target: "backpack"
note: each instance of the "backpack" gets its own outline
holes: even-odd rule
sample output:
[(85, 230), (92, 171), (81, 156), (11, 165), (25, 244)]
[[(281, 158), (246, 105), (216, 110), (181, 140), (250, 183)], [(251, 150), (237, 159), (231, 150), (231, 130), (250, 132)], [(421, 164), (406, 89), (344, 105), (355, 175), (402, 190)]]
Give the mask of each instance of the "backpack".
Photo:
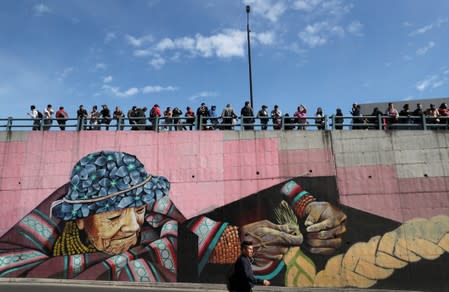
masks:
[(37, 111), (37, 117), (38, 119), (42, 119), (43, 118), (43, 114), (39, 111)]

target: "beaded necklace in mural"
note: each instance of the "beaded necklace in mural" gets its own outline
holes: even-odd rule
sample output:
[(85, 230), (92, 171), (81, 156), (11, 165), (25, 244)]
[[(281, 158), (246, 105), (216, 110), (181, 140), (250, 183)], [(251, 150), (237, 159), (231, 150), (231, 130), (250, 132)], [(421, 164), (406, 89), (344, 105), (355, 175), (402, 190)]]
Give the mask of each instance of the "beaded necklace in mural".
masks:
[(80, 232), (74, 221), (66, 221), (63, 232), (61, 236), (59, 236), (54, 246), (53, 251), (53, 256), (64, 256), (97, 252), (96, 248), (90, 243), (84, 244), (80, 237)]

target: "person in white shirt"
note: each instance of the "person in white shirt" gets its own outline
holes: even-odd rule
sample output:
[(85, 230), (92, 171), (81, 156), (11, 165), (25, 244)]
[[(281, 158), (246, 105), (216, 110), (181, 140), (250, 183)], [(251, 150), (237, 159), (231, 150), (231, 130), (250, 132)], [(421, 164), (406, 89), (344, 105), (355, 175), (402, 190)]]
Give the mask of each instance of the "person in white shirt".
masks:
[(46, 131), (50, 129), (51, 128), (52, 120), (52, 116), (54, 112), (51, 104), (48, 104), (46, 109), (44, 111), (44, 130)]
[(32, 130), (35, 131), (40, 130), (41, 116), (41, 115), (37, 109), (36, 109), (35, 105), (31, 105), (30, 107), (30, 111), (31, 112), (27, 113), (33, 120), (33, 125)]

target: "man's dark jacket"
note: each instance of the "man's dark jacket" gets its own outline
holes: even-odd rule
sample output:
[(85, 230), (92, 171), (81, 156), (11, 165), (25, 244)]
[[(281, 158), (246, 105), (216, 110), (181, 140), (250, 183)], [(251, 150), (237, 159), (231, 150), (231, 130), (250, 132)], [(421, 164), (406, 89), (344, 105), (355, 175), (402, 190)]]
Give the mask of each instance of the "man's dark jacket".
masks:
[(251, 291), (252, 287), (256, 284), (263, 284), (263, 280), (256, 279), (253, 273), (250, 260), (246, 255), (240, 255), (234, 265), (234, 271), (230, 278), (229, 282), (230, 286), (230, 291), (234, 291), (241, 292)]

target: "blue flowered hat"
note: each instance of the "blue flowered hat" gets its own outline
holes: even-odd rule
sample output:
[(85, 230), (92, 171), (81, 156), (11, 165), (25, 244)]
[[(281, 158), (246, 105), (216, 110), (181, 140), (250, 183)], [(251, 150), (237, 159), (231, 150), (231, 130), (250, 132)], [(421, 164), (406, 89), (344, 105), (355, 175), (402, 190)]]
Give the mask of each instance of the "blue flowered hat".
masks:
[(132, 207), (139, 207), (146, 204), (152, 205), (154, 201), (159, 199), (164, 196), (168, 196), (169, 188), (169, 181), (164, 177), (149, 175), (146, 171), (143, 164), (134, 156), (124, 152), (103, 151), (90, 154), (82, 158), (74, 167), (71, 175), (71, 179), (68, 193), (64, 196), (62, 200), (55, 201), (52, 205), (51, 210), (52, 215), (66, 221), (83, 218), (100, 213), (119, 210)]

